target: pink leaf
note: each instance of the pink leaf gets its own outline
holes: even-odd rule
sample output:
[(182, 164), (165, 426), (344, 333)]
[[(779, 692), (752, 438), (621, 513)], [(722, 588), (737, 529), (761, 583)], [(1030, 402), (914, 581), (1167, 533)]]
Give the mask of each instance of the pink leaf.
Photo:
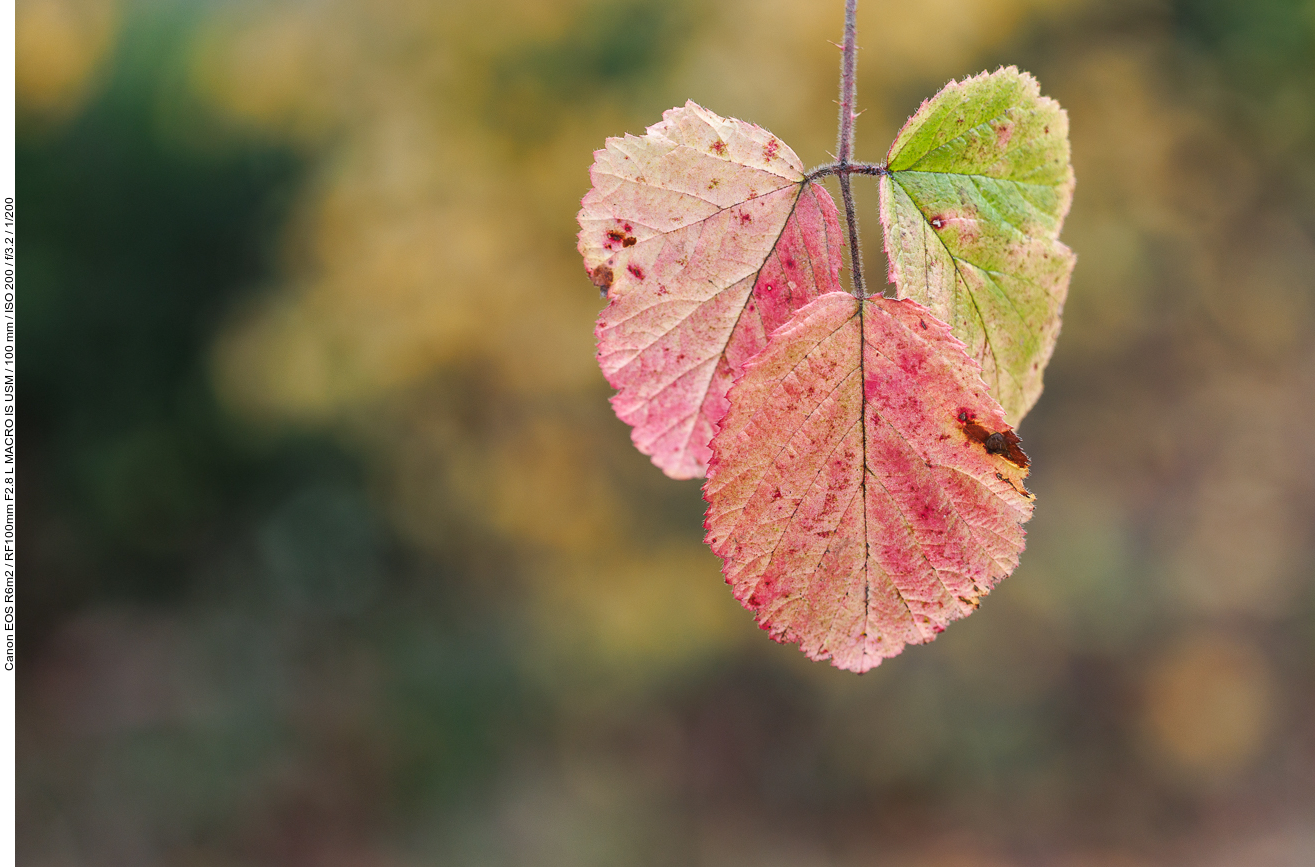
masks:
[(810, 659), (830, 659), (840, 668), (864, 672), (908, 645), (932, 640), (948, 623), (974, 611), (981, 597), (1016, 567), (1033, 498), (1023, 486), (1028, 460), (960, 340), (918, 303), (876, 297), (860, 302), (846, 293), (829, 293), (800, 309), (746, 368), (729, 393), (731, 406), (712, 445), (714, 455), (705, 487), (707, 542), (724, 561), (724, 573), (736, 597), (777, 641), (798, 643)]
[(642, 137), (611, 138), (595, 156), (591, 188), (579, 214), (579, 249), (592, 279), (611, 299), (597, 322), (598, 360), (609, 382), (618, 390), (612, 403), (619, 417), (632, 426), (633, 443), (674, 479), (704, 476), (710, 455), (709, 442), (727, 406), (726, 393), (738, 369), (766, 345), (767, 335), (820, 294), (838, 290), (843, 244), (835, 203), (825, 188), (805, 180), (799, 158), (768, 131), (739, 120), (724, 119), (691, 102), (670, 111)]

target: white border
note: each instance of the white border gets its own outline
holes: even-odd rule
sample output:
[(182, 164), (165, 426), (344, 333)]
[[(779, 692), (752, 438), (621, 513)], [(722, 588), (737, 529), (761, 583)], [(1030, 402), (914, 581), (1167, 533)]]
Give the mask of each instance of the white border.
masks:
[[(8, 454), (0, 455), (0, 493), (4, 509), (0, 516), (0, 526), (12, 528), (16, 519), (9, 521), (10, 509), (16, 510), (14, 496), (16, 475), (13, 460), (15, 409), (15, 310), (14, 299), (15, 211), (8, 208), (16, 193), (15, 136), (15, 0), (3, 0), (0, 22), (0, 117), (0, 258), (0, 274), (5, 275), (4, 288), (5, 303), (0, 313), (0, 346), (4, 347), (0, 361), (0, 379), (6, 386), (0, 394), (0, 425)], [(3, 558), (0, 562), (0, 585), (3, 595), (3, 639), (0, 643), (0, 767), (0, 865), (16, 863), (16, 725), (16, 657), (10, 655), (16, 627), (15, 566), (15, 541), (11, 529), (3, 533)]]

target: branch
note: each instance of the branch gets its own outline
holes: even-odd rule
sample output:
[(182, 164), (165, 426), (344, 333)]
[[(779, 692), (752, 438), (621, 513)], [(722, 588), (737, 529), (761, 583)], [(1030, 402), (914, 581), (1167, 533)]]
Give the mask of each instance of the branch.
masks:
[(850, 161), (853, 154), (856, 89), (856, 67), (857, 39), (856, 16), (857, 0), (846, 0), (844, 42), (841, 65), (839, 126), (836, 168), (844, 202), (850, 246), (851, 276), (854, 293), (860, 299), (866, 297), (863, 275), (856, 212), (850, 185)]

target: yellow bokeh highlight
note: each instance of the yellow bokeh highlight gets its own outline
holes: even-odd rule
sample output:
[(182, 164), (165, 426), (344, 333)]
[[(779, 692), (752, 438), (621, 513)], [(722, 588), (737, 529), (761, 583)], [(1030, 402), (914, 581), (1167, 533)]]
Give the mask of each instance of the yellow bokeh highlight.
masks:
[(18, 0), (15, 11), (15, 39), (16, 51), (15, 82), (17, 107), (20, 114), (46, 122), (58, 122), (70, 117), (81, 107), (88, 96), (112, 46), (119, 17), (118, 4), (112, 0)]
[(1226, 635), (1203, 633), (1181, 639), (1152, 664), (1145, 683), (1145, 726), (1149, 743), (1171, 766), (1194, 777), (1217, 777), (1241, 771), (1262, 752), (1275, 725), (1277, 691), (1274, 678), (1265, 656), (1250, 643)]

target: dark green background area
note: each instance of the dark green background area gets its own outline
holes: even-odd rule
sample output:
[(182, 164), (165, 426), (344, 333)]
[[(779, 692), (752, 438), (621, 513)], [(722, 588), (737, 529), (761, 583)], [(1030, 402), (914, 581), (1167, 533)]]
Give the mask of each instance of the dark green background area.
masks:
[[(107, 86), (74, 122), (52, 133), (38, 123), (19, 133), (18, 190), (23, 216), (18, 339), (21, 362), (20, 572), (24, 577), (20, 629), (24, 659), (42, 660), (52, 633), (86, 612), (133, 612), (147, 631), (156, 616), (185, 612), (213, 681), (199, 686), (232, 704), (213, 728), (149, 726), (109, 756), (133, 790), (123, 797), (144, 802), (170, 843), (202, 838), (239, 816), (262, 771), (304, 746), (283, 708), (288, 677), (306, 659), (331, 669), (362, 646), (388, 660), (388, 677), (369, 714), (380, 731), (344, 734), (354, 748), (388, 756), (360, 796), (377, 815), (381, 786), (400, 804), (453, 791), (488, 772), (528, 711), (505, 657), (511, 648), (488, 613), (450, 592), (448, 574), (463, 567), (461, 550), (448, 563), (421, 562), (397, 545), (365, 490), (361, 460), (326, 435), (266, 434), (234, 422), (218, 405), (209, 379), (207, 352), (225, 316), (275, 273), (277, 234), (304, 173), (298, 155), (224, 130), (200, 105), (169, 91), (184, 61), (180, 49), (194, 21), (175, 12), (158, 21), (143, 13), (130, 22)], [(25, 765), (21, 812), (47, 807), (45, 760)], [(178, 141), (170, 124), (205, 130), (205, 145)], [(39, 721), (20, 730), (21, 750), (43, 740)], [(33, 680), (20, 677), (20, 702), (33, 701)], [(92, 863), (117, 863), (122, 853), (88, 853)]]

